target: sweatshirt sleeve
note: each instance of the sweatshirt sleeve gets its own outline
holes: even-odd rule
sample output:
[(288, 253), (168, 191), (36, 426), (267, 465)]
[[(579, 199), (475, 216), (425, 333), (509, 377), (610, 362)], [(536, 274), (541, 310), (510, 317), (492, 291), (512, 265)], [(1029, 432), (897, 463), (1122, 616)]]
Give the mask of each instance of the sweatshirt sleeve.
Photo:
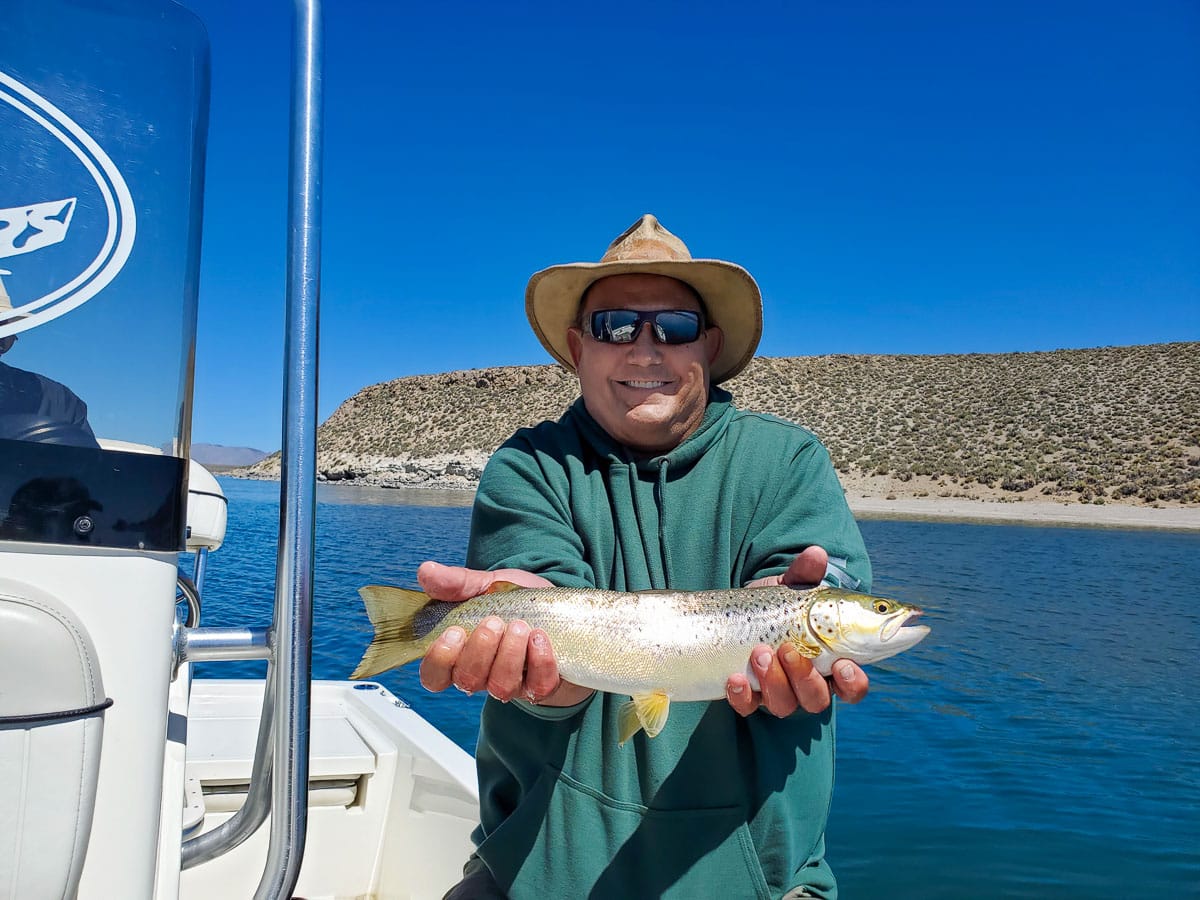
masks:
[(553, 455), (535, 449), (526, 432), (521, 432), (499, 449), (490, 459), (481, 478), (473, 509), (467, 560), (468, 567), (484, 569), (515, 568), (541, 575), (558, 586), (595, 587), (590, 566), (585, 563), (583, 544), (572, 521), (566, 471)]
[(864, 592), (870, 591), (872, 574), (868, 556), (857, 524), (846, 502), (843, 490), (826, 449), (815, 437), (811, 437), (792, 452), (790, 463), (779, 474), (779, 488), (761, 527), (753, 537), (746, 581), (783, 573), (796, 554), (809, 546), (818, 545), (827, 551), (830, 561), (825, 578), (826, 584)]
[[(482, 569), (515, 568), (541, 575), (558, 586), (595, 587), (593, 577), (583, 558), (583, 545), (572, 523), (567, 498), (565, 472), (537, 453), (519, 433), (492, 456), (483, 473), (474, 503), (467, 559), (467, 566)], [(533, 717), (549, 721), (570, 719), (592, 702), (590, 697), (579, 704), (568, 707), (537, 706), (523, 699), (514, 699), (511, 703)]]

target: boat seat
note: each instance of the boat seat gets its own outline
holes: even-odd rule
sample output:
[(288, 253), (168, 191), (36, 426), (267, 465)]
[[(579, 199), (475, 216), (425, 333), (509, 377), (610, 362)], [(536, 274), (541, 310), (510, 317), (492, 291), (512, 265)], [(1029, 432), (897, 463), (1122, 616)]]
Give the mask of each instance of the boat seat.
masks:
[(0, 897), (74, 898), (88, 847), (94, 809), (105, 709), (111, 704), (104, 692), (95, 647), (79, 619), (56, 597), (26, 584), (0, 577)]

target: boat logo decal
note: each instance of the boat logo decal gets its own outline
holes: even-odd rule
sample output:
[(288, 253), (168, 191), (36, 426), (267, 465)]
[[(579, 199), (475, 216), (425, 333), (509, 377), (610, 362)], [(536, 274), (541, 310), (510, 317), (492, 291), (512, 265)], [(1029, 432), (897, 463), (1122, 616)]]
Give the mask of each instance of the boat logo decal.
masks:
[(95, 139), (57, 106), (8, 74), (0, 70), (0, 132), (6, 136), (0, 155), (0, 311), (12, 307), (14, 318), (0, 326), (0, 337), (28, 330), (71, 311), (96, 296), (116, 277), (130, 256), (136, 231), (136, 216), (132, 196), (120, 171)]

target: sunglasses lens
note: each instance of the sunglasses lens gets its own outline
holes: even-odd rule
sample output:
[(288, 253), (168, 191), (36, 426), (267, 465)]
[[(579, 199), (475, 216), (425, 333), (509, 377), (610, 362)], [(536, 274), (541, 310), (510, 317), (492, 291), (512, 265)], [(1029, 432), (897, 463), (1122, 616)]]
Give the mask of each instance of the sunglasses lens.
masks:
[(626, 343), (635, 340), (641, 323), (641, 318), (638, 312), (631, 310), (605, 310), (594, 313), (592, 317), (592, 335), (598, 340), (610, 343)]
[(656, 335), (659, 341), (666, 344), (680, 344), (689, 343), (697, 340), (700, 334), (700, 318), (697, 313), (689, 311), (665, 311), (657, 313), (654, 320)]
[(591, 334), (596, 340), (609, 343), (628, 343), (634, 341), (645, 322), (651, 322), (655, 340), (664, 344), (683, 344), (697, 340), (701, 332), (700, 314), (685, 310), (670, 310), (650, 312), (620, 309), (596, 311), (591, 317)]

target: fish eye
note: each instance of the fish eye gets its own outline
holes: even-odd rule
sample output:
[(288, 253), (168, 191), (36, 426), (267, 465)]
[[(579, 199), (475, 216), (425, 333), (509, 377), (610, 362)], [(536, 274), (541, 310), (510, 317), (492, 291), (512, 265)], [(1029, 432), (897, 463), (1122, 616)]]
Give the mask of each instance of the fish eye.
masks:
[(892, 605), (888, 600), (877, 600), (874, 605), (874, 610), (879, 614), (885, 614), (891, 611)]

